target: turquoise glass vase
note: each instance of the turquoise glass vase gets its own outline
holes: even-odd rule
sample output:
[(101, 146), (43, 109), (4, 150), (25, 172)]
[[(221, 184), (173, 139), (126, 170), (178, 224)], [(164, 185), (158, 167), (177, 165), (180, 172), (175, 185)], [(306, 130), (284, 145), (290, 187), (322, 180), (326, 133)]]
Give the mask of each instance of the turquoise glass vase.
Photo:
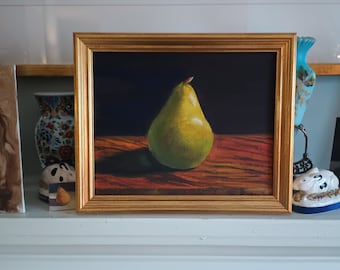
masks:
[(296, 74), (296, 83), (295, 106), (295, 119), (294, 124), (297, 126), (301, 124), (307, 107), (308, 101), (311, 97), (315, 86), (316, 76), (315, 72), (310, 67), (307, 62), (307, 56), (308, 52), (315, 42), (315, 38), (311, 37), (297, 37), (297, 51)]

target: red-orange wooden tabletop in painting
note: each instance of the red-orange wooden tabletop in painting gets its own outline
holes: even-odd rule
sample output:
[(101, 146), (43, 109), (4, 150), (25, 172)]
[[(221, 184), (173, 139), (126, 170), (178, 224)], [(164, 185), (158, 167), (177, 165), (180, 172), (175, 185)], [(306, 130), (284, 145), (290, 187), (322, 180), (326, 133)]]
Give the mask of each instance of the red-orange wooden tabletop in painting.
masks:
[(96, 194), (115, 195), (268, 195), (273, 193), (273, 135), (215, 135), (213, 148), (204, 162), (199, 166), (193, 169), (184, 171), (171, 169), (161, 165), (154, 159), (147, 147), (146, 136), (123, 136), (101, 137), (95, 138), (95, 186)]

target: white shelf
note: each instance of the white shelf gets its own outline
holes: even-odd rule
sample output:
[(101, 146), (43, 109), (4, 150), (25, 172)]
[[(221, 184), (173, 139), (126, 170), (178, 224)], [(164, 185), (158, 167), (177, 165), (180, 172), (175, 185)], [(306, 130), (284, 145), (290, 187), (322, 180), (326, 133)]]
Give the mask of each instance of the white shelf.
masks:
[(306, 215), (299, 214), (267, 216), (259, 215), (158, 215), (79, 215), (72, 211), (64, 212), (48, 212), (46, 203), (39, 201), (35, 192), (33, 197), (28, 197), (27, 214), (10, 214), (0, 215), (0, 259), (5, 269), (34, 269), (38, 266), (45, 266), (51, 269), (92, 269), (99, 266), (109, 269), (169, 269), (225, 269), (229, 267), (236, 269), (248, 269), (256, 265), (255, 269), (285, 269), (299, 265), (304, 269), (320, 269), (320, 267), (331, 267), (336, 270), (340, 263), (340, 210), (320, 214)]
[(49, 211), (48, 207), (48, 203), (39, 199), (38, 190), (37, 176), (32, 177), (28, 177), (27, 182), (28, 183), (24, 188), (25, 196), (26, 212), (22, 214), (18, 213), (4, 213), (0, 214), (0, 222), (4, 219), (16, 219), (53, 218), (88, 219), (108, 219), (137, 218), (164, 219), (162, 218), (171, 219), (194, 219), (201, 220), (199, 219), (207, 220), (213, 219), (234, 220), (266, 220), (270, 221), (274, 220), (279, 221), (298, 222), (327, 221), (340, 222), (340, 209), (316, 214), (306, 214), (294, 213), (286, 215), (286, 214), (271, 215), (227, 214), (173, 214), (169, 213), (161, 214), (87, 214), (78, 214), (75, 210), (63, 211)]
[(26, 196), (27, 212), (23, 214), (1, 214), (0, 219), (0, 254), (10, 251), (9, 247), (16, 246), (15, 253), (31, 251), (32, 245), (36, 251), (46, 253), (54, 251), (54, 246), (64, 246), (60, 252), (64, 253), (77, 246), (77, 253), (85, 252), (82, 247), (96, 246), (94, 252), (98, 255), (103, 253), (102, 248), (118, 249), (123, 253), (131, 248), (136, 253), (154, 252), (153, 247), (158, 245), (160, 254), (177, 255), (194, 252), (200, 250), (203, 256), (211, 256), (216, 252), (228, 251), (234, 254), (238, 252), (242, 255), (242, 248), (255, 255), (267, 252), (280, 256), (283, 248), (286, 255), (294, 255), (289, 252), (293, 247), (294, 254), (299, 253), (309, 256), (316, 256), (321, 249), (328, 249), (328, 256), (340, 256), (340, 210), (335, 210), (323, 213), (306, 215), (294, 213), (290, 215), (216, 215), (206, 214), (202, 215), (174, 214), (132, 214), (90, 215), (78, 214), (73, 211), (58, 211), (50, 212), (46, 203), (39, 200), (36, 188), (26, 188)]

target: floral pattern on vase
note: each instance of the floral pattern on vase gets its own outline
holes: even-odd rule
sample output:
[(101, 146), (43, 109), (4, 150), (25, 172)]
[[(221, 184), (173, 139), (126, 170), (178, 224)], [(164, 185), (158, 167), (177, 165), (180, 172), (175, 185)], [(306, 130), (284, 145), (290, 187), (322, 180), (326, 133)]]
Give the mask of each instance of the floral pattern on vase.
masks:
[(309, 50), (315, 42), (315, 38), (311, 37), (297, 37), (297, 52), (296, 75), (296, 83), (295, 106), (295, 119), (294, 124), (297, 126), (301, 124), (306, 110), (308, 101), (311, 97), (315, 86), (316, 76), (315, 72), (310, 67), (307, 62), (307, 54)]
[(65, 92), (63, 93), (35, 93), (35, 97), (39, 105), (41, 115), (35, 127), (35, 142), (38, 155), (42, 168), (55, 163), (64, 162), (74, 166), (74, 155), (75, 157), (74, 148), (74, 96), (72, 92)]

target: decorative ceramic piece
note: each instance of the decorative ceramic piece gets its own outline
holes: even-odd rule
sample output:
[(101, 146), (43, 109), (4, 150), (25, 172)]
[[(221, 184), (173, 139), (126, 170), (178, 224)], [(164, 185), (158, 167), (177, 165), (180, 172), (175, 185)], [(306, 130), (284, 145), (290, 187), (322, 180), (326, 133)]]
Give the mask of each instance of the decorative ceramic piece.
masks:
[(39, 185), (39, 195), (42, 200), (48, 201), (49, 199), (49, 186), (52, 184), (61, 184), (75, 182), (75, 171), (74, 167), (69, 165), (69, 164), (61, 162), (62, 163), (58, 163), (47, 166), (43, 171), (41, 175), (41, 177)]
[(35, 96), (39, 104), (41, 115), (36, 125), (35, 132), (35, 141), (38, 154), (42, 168), (44, 168), (49, 165), (60, 162), (65, 162), (73, 166), (74, 166), (74, 101), (73, 92), (66, 92), (62, 93), (36, 93)]
[(315, 167), (295, 178), (293, 186), (293, 211), (306, 214), (316, 213), (328, 211), (340, 208), (340, 194), (339, 181), (335, 174), (332, 171), (319, 169)]
[(295, 107), (295, 126), (301, 125), (304, 114), (306, 110), (307, 105), (307, 101), (310, 99), (313, 92), (315, 86), (316, 76), (315, 72), (310, 67), (307, 62), (307, 56), (308, 52), (315, 42), (315, 38), (311, 37), (297, 37), (297, 52), (296, 75), (296, 84)]
[(49, 211), (53, 211), (74, 210), (76, 205), (75, 202), (75, 182), (69, 182), (67, 183), (53, 183), (49, 185)]

